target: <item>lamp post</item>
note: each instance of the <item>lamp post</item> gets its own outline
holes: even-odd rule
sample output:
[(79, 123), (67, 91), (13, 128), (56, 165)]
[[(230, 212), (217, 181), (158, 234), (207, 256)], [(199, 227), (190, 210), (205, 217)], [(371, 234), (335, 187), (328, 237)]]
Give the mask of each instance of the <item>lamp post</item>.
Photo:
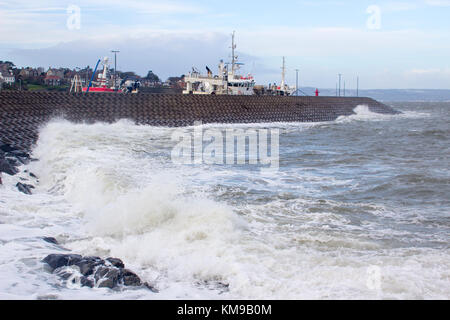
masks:
[(357, 76), (357, 87), (356, 94), (358, 98), (359, 96), (359, 76)]
[(338, 74), (339, 78), (339, 96), (341, 96), (341, 80), (342, 74)]
[(296, 96), (300, 95), (299, 94), (298, 89), (298, 75), (299, 69), (295, 69), (296, 73), (296, 89), (295, 93), (296, 91)]

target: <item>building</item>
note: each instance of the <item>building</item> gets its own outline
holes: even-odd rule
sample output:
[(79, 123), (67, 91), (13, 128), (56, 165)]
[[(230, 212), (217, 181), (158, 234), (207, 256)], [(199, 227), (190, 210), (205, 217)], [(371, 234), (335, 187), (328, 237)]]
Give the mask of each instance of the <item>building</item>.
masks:
[(19, 75), (23, 78), (32, 78), (37, 77), (41, 74), (39, 71), (39, 70), (32, 68), (28, 67), (26, 68), (22, 68), (19, 73)]
[(44, 80), (44, 83), (49, 86), (59, 86), (61, 83), (61, 77), (60, 77), (56, 75), (47, 75)]
[(15, 82), (15, 77), (12, 73), (11, 71), (7, 72), (1, 71), (0, 73), (0, 77), (2, 82), (5, 83), (9, 85), (13, 85)]
[(49, 76), (56, 76), (60, 78), (60, 79), (64, 78), (64, 71), (66, 70), (59, 68), (61, 69), (54, 69), (50, 67), (47, 72), (46, 75)]

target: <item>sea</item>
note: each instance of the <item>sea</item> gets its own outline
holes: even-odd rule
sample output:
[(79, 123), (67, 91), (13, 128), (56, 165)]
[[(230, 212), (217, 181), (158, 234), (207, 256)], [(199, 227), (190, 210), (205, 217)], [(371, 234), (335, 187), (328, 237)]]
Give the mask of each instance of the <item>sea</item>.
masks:
[[(279, 133), (278, 167), (273, 170), (263, 170), (264, 165), (247, 163), (235, 164), (198, 162), (189, 164), (173, 161), (174, 132), (190, 134), (196, 127), (172, 128), (137, 125), (127, 119), (112, 123), (72, 123), (63, 119), (54, 119), (42, 126), (31, 156), (38, 160), (22, 166), (17, 176), (3, 175), (3, 183), (0, 187), (0, 299), (357, 299), (450, 299), (450, 102), (397, 102), (389, 104), (402, 113), (397, 115), (374, 114), (365, 106), (357, 106), (354, 115), (339, 117), (336, 121), (311, 123), (210, 124), (203, 127), (218, 129), (268, 130)], [(71, 284), (48, 271), (41, 259), (52, 253), (70, 253), (121, 258), (126, 266), (159, 291), (154, 293), (146, 288), (121, 287), (116, 289), (82, 287)], [(15, 186), (18, 181), (35, 185), (32, 196), (20, 193)], [(55, 237), (59, 244), (44, 242), (42, 237)]]

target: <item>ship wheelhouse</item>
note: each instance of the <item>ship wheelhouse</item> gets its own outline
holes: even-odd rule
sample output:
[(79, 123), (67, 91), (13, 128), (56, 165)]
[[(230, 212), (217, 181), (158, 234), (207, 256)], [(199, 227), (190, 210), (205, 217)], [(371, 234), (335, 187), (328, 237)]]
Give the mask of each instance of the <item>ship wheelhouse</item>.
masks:
[(253, 95), (255, 83), (252, 76), (243, 77), (237, 73), (241, 64), (237, 62), (237, 57), (234, 52), (236, 46), (234, 42), (234, 31), (232, 37), (232, 62), (226, 64), (221, 60), (218, 67), (218, 75), (213, 75), (210, 69), (206, 67), (208, 72), (207, 75), (203, 75), (194, 68), (184, 79), (187, 88), (183, 91), (183, 94), (203, 94), (226, 95)]

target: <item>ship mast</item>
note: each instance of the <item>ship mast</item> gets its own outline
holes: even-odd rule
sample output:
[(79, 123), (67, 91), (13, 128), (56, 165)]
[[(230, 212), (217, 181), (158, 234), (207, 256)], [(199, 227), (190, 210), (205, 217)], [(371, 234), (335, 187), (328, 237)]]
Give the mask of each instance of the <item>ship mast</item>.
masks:
[(285, 57), (283, 56), (282, 72), (282, 76), (280, 88), (282, 90), (284, 90), (285, 84)]
[(235, 52), (236, 46), (234, 41), (235, 37), (235, 31), (233, 31), (232, 36), (232, 47), (231, 45), (232, 53), (232, 73), (234, 76), (236, 61), (237, 57), (235, 56)]

